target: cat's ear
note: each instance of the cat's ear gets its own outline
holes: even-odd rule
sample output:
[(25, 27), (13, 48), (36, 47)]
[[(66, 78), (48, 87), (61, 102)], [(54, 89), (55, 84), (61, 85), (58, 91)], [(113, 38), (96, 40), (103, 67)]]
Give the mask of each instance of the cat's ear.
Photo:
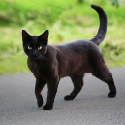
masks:
[(22, 30), (22, 40), (25, 41), (31, 37), (25, 30)]
[(48, 35), (49, 33), (47, 29), (43, 34), (39, 36), (40, 38), (45, 40), (48, 41)]

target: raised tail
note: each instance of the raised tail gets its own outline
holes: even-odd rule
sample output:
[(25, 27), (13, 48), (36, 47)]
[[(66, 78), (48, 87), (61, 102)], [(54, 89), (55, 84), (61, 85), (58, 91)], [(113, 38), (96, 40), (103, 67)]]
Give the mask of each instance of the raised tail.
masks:
[(102, 8), (98, 6), (94, 5), (91, 5), (91, 7), (97, 11), (99, 15), (100, 22), (100, 26), (97, 34), (94, 38), (89, 41), (91, 41), (98, 45), (104, 40), (106, 34), (107, 28), (107, 18), (106, 14)]

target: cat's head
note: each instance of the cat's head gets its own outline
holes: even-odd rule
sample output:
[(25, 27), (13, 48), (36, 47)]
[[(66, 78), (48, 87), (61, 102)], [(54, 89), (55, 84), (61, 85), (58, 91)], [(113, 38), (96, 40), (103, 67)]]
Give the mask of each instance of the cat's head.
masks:
[(24, 51), (29, 58), (32, 59), (40, 59), (46, 54), (47, 50), (48, 35), (48, 30), (45, 31), (42, 35), (38, 36), (32, 36), (28, 34), (25, 30), (22, 30), (22, 35), (23, 47)]

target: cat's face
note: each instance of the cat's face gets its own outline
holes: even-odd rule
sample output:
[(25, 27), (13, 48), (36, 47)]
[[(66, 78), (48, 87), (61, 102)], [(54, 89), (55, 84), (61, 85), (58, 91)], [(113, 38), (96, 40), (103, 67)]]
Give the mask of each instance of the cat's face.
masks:
[(48, 30), (45, 31), (42, 35), (38, 36), (31, 36), (24, 30), (22, 30), (22, 34), (23, 46), (24, 51), (30, 59), (42, 59), (45, 54), (47, 50), (48, 33)]

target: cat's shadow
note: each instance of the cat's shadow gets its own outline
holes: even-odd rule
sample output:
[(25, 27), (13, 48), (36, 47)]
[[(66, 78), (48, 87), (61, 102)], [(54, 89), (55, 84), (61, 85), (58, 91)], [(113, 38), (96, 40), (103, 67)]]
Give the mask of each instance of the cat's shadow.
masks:
[(94, 96), (81, 98), (79, 97), (71, 101), (67, 101), (63, 100), (63, 99), (57, 102), (58, 101), (55, 101), (55, 105), (53, 109), (54, 110), (72, 110), (70, 109), (75, 110), (83, 109), (89, 107), (89, 109), (96, 107), (98, 106), (96, 105), (100, 105), (100, 106), (109, 100), (110, 99), (106, 96), (102, 95), (100, 96)]
[[(99, 96), (97, 96), (85, 97), (81, 98), (79, 97), (71, 101), (66, 101), (63, 99), (55, 100), (55, 104), (53, 108), (53, 110), (54, 110), (58, 111), (57, 110), (61, 111), (62, 109), (62, 111), (65, 110), (76, 110), (83, 109), (89, 107), (89, 109), (95, 107), (101, 103), (99, 102), (104, 102), (105, 100), (105, 103), (107, 99), (108, 101), (108, 97), (103, 95)], [(45, 101), (42, 107), (38, 108), (36, 103), (33, 102), (28, 104), (28, 101), (27, 104), (22, 105), (18, 110), (18, 112), (22, 113), (26, 112), (24, 113), (28, 112), (26, 113), (34, 113), (44, 111), (43, 108), (44, 104), (45, 106)]]

